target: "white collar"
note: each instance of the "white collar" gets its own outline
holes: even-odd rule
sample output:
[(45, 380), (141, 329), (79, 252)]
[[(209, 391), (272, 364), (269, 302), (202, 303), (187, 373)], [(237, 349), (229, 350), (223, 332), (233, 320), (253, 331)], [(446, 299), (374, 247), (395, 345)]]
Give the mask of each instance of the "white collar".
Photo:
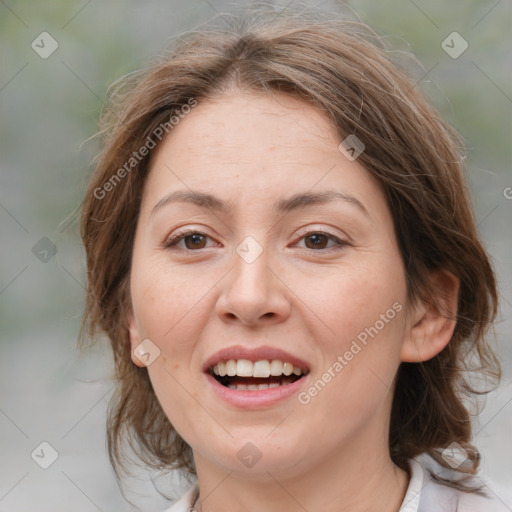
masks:
[(410, 479), (406, 494), (399, 510), (399, 512), (418, 512), (422, 490), (424, 486), (424, 471), (421, 465), (416, 460), (413, 459), (409, 460), (410, 475)]

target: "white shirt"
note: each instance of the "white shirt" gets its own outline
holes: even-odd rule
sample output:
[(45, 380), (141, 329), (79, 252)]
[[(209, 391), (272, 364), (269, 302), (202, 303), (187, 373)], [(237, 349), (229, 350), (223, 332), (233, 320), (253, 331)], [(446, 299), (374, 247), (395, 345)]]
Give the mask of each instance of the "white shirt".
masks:
[[(409, 460), (411, 475), (406, 495), (398, 512), (508, 512), (512, 510), (498, 499), (494, 498), (494, 494), (486, 487), (486, 483), (479, 478), (477, 483), (484, 486), (483, 490), (492, 497), (485, 497), (472, 493), (464, 492), (435, 482), (426, 468), (417, 459)], [(171, 507), (164, 512), (197, 512), (192, 508), (199, 494), (198, 486), (195, 484)]]

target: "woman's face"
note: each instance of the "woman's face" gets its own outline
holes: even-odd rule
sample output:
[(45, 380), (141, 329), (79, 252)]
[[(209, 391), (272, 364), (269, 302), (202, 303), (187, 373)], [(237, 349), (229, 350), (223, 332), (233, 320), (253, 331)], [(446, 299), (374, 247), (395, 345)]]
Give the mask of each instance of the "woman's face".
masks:
[(129, 320), (134, 363), (146, 363), (156, 395), (173, 426), (192, 448), (196, 463), (256, 476), (270, 471), (292, 476), (341, 457), (371, 457), (387, 451), (389, 418), (394, 379), (410, 327), (405, 277), (391, 217), (383, 192), (362, 165), (337, 149), (339, 142), (327, 117), (299, 99), (284, 95), (270, 96), (240, 92), (198, 104), (170, 133), (154, 155), (144, 191), (134, 245), (130, 285), (133, 310)]

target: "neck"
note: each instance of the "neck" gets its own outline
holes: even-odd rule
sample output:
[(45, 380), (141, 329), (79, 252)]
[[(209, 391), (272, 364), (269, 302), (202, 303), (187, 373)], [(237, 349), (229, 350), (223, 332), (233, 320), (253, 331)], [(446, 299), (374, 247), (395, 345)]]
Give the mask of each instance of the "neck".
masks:
[(342, 453), (335, 452), (327, 459), (322, 459), (321, 463), (306, 468), (300, 473), (293, 474), (275, 471), (262, 471), (257, 474), (241, 474), (230, 471), (223, 471), (206, 460), (195, 454), (200, 494), (200, 511), (205, 512), (219, 512), (228, 509), (233, 512), (254, 512), (263, 510), (267, 512), (296, 512), (300, 510), (321, 510), (325, 512), (367, 512), (377, 510), (381, 512), (398, 512), (404, 498), (408, 483), (407, 473), (395, 466), (390, 459), (385, 442), (383, 451), (376, 452), (370, 447), (351, 445), (348, 451), (345, 447)]

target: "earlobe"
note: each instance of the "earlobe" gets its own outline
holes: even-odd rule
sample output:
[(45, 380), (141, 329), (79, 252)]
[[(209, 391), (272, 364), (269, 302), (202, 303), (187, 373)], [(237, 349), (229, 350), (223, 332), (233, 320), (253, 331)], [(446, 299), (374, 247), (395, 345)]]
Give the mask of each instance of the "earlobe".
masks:
[(129, 331), (130, 342), (131, 350), (131, 357), (132, 361), (136, 366), (143, 367), (145, 366), (141, 360), (134, 355), (134, 349), (141, 344), (141, 339), (139, 330), (137, 325), (132, 311), (130, 311), (127, 316), (127, 323)]
[(460, 281), (455, 275), (444, 269), (435, 269), (429, 276), (434, 291), (431, 302), (421, 301), (416, 307), (410, 321), (401, 350), (401, 362), (419, 362), (431, 359), (441, 352), (448, 344), (453, 335), (457, 320), (458, 298)]

